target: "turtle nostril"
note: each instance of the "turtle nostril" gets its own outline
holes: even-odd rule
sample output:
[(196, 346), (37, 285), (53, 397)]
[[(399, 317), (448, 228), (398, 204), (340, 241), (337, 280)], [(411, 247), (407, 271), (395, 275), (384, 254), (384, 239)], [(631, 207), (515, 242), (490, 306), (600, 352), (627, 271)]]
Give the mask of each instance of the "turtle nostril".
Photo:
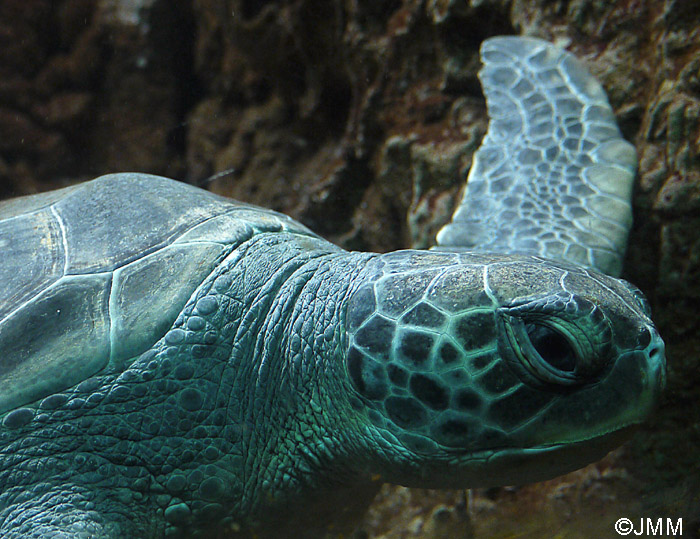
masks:
[(653, 326), (647, 326), (642, 329), (638, 341), (642, 348), (647, 349), (647, 353), (649, 358), (657, 362), (663, 362), (665, 357), (665, 345), (658, 332)]
[(658, 344), (652, 347), (648, 352), (649, 359), (655, 363), (660, 364), (665, 362), (665, 354), (664, 345), (662, 344), (658, 345)]
[(656, 329), (652, 327), (648, 330), (651, 336), (650, 342), (651, 346), (649, 353), (650, 358), (657, 359), (655, 360), (663, 361), (665, 357), (665, 344), (661, 337)]
[(650, 367), (656, 371), (656, 383), (659, 389), (663, 389), (665, 387), (666, 379), (665, 345), (655, 328), (650, 328), (649, 332), (651, 333), (652, 337), (649, 347), (647, 349), (647, 355)]

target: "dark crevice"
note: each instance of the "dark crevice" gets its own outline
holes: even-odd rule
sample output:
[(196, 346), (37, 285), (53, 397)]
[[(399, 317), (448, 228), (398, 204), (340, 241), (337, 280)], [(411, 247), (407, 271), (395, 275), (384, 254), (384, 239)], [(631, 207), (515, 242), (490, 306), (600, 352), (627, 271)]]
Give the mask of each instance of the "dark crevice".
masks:
[(155, 3), (149, 11), (150, 36), (157, 62), (172, 79), (176, 93), (174, 103), (176, 117), (180, 120), (169, 135), (169, 146), (176, 155), (183, 155), (186, 150), (186, 138), (187, 132), (185, 120), (188, 113), (204, 96), (204, 88), (196, 76), (194, 54), (197, 36), (196, 19), (192, 1), (174, 2), (162, 0)]

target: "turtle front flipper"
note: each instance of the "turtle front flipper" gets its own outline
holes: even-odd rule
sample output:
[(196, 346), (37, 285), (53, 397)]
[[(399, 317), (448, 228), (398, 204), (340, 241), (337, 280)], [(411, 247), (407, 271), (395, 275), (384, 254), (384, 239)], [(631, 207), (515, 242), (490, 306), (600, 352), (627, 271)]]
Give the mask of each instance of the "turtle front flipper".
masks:
[(620, 274), (631, 221), (631, 195), (636, 166), (635, 148), (623, 139), (603, 89), (578, 60), (564, 50), (542, 40), (524, 37), (496, 37), (484, 42), (480, 50), (484, 65), (479, 74), (487, 101), (490, 120), (488, 132), (474, 158), (464, 196), (450, 223), (437, 236), (438, 248), (468, 248), (483, 251), (537, 255), (593, 268), (613, 276)]

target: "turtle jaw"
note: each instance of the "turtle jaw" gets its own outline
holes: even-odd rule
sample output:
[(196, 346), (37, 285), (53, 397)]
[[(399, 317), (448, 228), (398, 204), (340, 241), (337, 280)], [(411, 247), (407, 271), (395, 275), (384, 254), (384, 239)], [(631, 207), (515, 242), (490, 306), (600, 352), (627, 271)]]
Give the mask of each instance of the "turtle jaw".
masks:
[[(640, 424), (631, 424), (589, 439), (568, 443), (557, 443), (526, 448), (508, 448), (485, 451), (456, 456), (446, 464), (441, 473), (428, 466), (421, 470), (421, 478), (415, 484), (406, 486), (419, 486), (423, 488), (447, 488), (451, 489), (480, 488), (520, 485), (548, 480), (561, 475), (572, 472), (600, 459), (630, 438)], [(450, 473), (443, 473), (446, 468)]]
[(590, 439), (576, 442), (546, 445), (524, 449), (502, 449), (493, 453), (476, 466), (471, 465), (473, 455), (469, 457), (470, 478), (469, 487), (493, 487), (511, 485), (520, 485), (545, 481), (564, 474), (575, 471), (601, 459), (611, 451), (622, 444), (630, 438), (639, 425), (633, 424)]

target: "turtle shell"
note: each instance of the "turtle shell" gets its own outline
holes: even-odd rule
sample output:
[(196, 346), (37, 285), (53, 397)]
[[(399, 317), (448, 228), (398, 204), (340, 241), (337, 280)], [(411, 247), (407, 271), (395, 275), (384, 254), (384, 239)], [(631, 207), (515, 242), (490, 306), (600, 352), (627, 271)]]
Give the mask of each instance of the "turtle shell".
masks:
[(99, 372), (123, 369), (130, 360), (152, 347), (165, 334), (198, 286), (229, 253), (256, 233), (285, 230), (306, 234), (313, 234), (294, 220), (272, 211), (237, 202), (177, 181), (144, 174), (114, 174), (56, 191), (0, 202), (0, 351), (0, 413), (66, 389)]

